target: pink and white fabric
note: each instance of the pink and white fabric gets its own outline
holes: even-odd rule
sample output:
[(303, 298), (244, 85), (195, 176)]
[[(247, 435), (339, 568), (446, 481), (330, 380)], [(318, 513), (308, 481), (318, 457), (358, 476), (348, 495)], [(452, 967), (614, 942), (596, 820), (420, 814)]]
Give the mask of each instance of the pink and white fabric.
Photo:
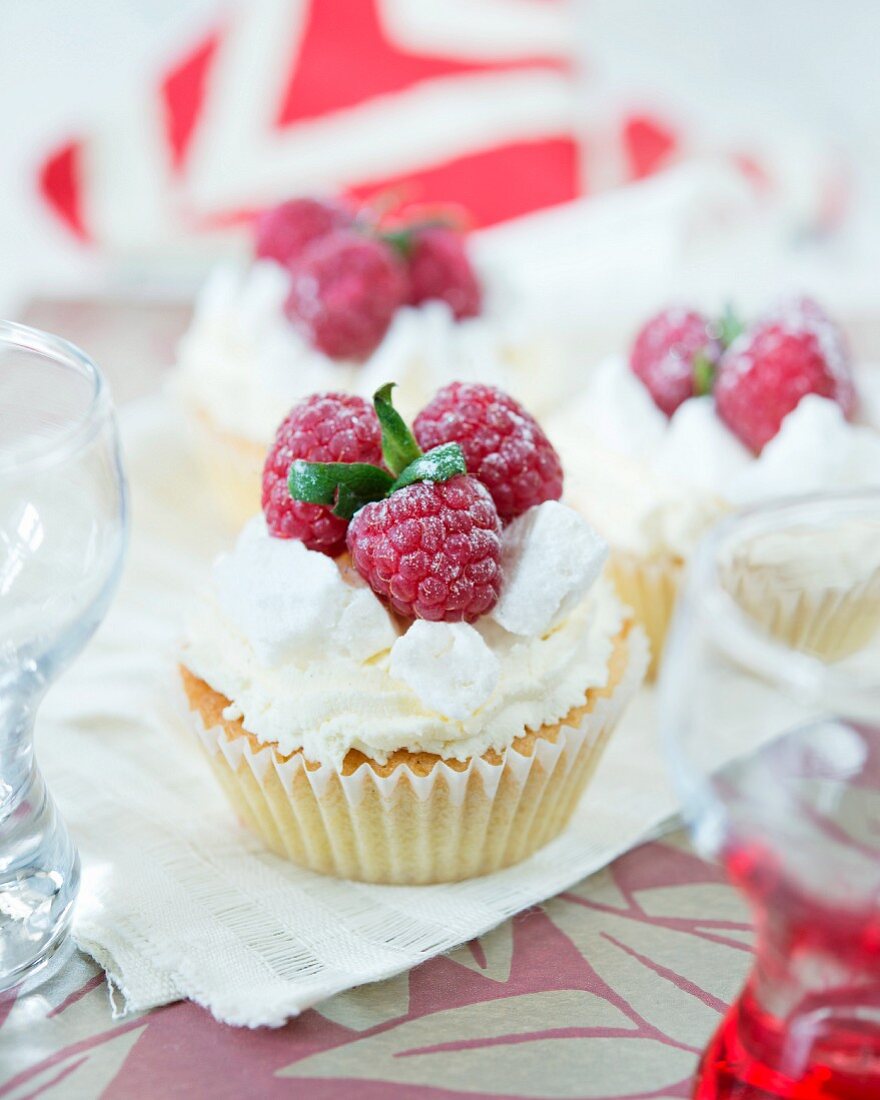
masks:
[[(735, 161), (761, 191), (792, 187), (790, 149), (774, 148), (765, 135), (727, 132), (714, 104), (664, 80), (655, 64), (643, 78), (617, 39), (590, 25), (590, 7), (567, 0), (446, 0), (440, 5), (406, 0), (254, 0), (233, 5), (226, 16), (150, 80), (137, 97), (114, 105), (94, 131), (69, 140), (45, 155), (37, 180), (44, 200), (75, 236), (119, 252), (144, 252), (216, 236), (247, 220), (254, 210), (294, 193), (344, 189), (360, 196), (397, 188), (414, 201), (458, 201), (471, 211), (476, 225), (488, 225), (652, 174), (677, 160), (709, 152)], [(840, 207), (840, 189), (821, 149), (796, 156), (798, 201), (807, 219), (829, 221)]]

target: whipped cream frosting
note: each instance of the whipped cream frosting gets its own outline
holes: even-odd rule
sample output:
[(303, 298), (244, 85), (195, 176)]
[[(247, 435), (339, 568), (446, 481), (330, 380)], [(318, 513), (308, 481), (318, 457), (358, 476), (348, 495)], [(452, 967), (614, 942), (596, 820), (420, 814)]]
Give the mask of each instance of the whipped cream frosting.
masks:
[(177, 388), (187, 406), (203, 412), (220, 431), (261, 444), (270, 444), (279, 423), (294, 403), (315, 392), (330, 391), (354, 392), (368, 398), (385, 382), (397, 382), (396, 403), (404, 415), (411, 418), (442, 385), (454, 380), (487, 382), (507, 389), (539, 412), (543, 390), (548, 392), (547, 378), (561, 375), (552, 368), (558, 352), (551, 340), (515, 301), (515, 294), (496, 273), (481, 272), (486, 290), (482, 315), (457, 322), (445, 302), (429, 301), (418, 307), (400, 307), (380, 345), (364, 363), (331, 359), (309, 344), (288, 321), (282, 309), (289, 289), (289, 276), (271, 260), (246, 264), (226, 264), (215, 268), (198, 294), (192, 321), (178, 348)]
[(548, 426), (566, 466), (568, 497), (616, 547), (641, 555), (687, 557), (700, 537), (728, 509), (784, 496), (880, 486), (880, 435), (877, 368), (863, 367), (856, 371), (856, 389), (869, 396), (860, 406), (863, 423), (849, 423), (835, 402), (812, 394), (803, 398), (759, 456), (753, 456), (719, 418), (711, 397), (690, 398), (669, 419), (661, 412), (623, 358), (615, 357), (601, 363), (579, 401)]
[[(612, 645), (624, 622), (625, 612), (606, 581), (600, 579), (550, 631), (526, 637), (510, 633), (488, 616), (458, 631), (445, 629), (452, 624), (423, 624), (421, 639), (418, 622), (401, 637), (372, 591), (343, 577), (335, 563), (300, 546), (283, 564), (275, 551), (278, 545), (257, 522), (246, 528), (232, 554), (214, 570), (212, 584), (191, 615), (182, 661), (197, 675), (232, 701), (225, 716), (242, 719), (245, 730), (286, 754), (301, 748), (307, 759), (339, 766), (352, 747), (383, 763), (393, 750), (425, 751), (460, 760), (507, 746), (525, 731), (558, 721), (583, 702), (589, 689), (606, 685)], [(359, 609), (371, 626), (366, 650), (349, 644), (339, 627), (353, 598), (370, 603), (372, 610)], [(268, 620), (280, 617), (288, 625), (280, 630)], [(383, 615), (390, 625), (383, 638), (379, 625)], [(435, 693), (442, 688), (453, 698), (444, 702)], [(468, 661), (475, 665), (468, 675), (463, 670)], [(314, 593), (312, 609), (303, 607)], [(269, 634), (268, 651), (261, 645)], [(325, 611), (312, 615), (317, 604)]]

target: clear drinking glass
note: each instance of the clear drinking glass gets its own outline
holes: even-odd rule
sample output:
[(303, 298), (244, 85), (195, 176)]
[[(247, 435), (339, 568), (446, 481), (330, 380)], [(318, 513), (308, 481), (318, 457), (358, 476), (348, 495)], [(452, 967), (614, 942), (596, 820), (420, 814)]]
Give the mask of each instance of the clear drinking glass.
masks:
[(719, 859), (753, 908), (757, 949), (751, 975), (701, 1060), (694, 1097), (739, 1100), (857, 1100), (880, 1096), (880, 492), (782, 503), (748, 512), (723, 522), (702, 544), (692, 563), (661, 671), (660, 701), (663, 735), (698, 848)]
[(36, 765), (33, 744), (34, 715), (45, 691), (88, 639), (104, 616), (121, 569), (126, 531), (125, 489), (112, 402), (98, 369), (82, 352), (64, 340), (12, 323), (0, 322), (0, 989), (9, 988), (47, 960), (65, 938), (78, 888), (79, 869), (77, 853)]

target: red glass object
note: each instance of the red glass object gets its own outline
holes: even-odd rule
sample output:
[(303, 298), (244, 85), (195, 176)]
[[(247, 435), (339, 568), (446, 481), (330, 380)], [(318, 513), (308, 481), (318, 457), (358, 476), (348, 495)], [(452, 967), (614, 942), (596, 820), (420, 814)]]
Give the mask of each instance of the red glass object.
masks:
[(786, 878), (777, 857), (766, 846), (755, 842), (730, 847), (723, 858), (731, 880), (742, 889), (755, 908), (757, 927), (756, 959), (751, 976), (703, 1056), (694, 1093), (695, 1100), (872, 1100), (880, 1099), (880, 913), (874, 908), (848, 908), (806, 893)]
[(778, 501), (727, 517), (704, 539), (693, 556), (664, 655), (660, 686), (660, 725), (698, 849), (721, 860), (730, 879), (752, 906), (756, 933), (755, 962), (745, 986), (703, 1055), (692, 1094), (695, 1100), (880, 1100), (880, 492)]

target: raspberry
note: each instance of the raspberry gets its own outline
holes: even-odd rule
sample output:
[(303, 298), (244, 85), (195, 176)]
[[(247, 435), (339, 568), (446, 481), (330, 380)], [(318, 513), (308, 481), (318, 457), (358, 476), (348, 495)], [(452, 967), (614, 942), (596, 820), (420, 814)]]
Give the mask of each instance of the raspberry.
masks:
[(288, 476), (292, 462), (297, 458), (318, 462), (363, 462), (382, 465), (381, 434), (378, 419), (371, 405), (358, 396), (331, 393), (314, 395), (292, 409), (280, 426), (264, 466), (262, 486), (262, 506), (270, 533), (275, 537), (298, 539), (311, 549), (335, 556), (344, 549), (347, 522), (333, 514), (330, 507), (293, 500), (288, 490)]
[(256, 220), (254, 247), (256, 257), (272, 259), (285, 266), (290, 266), (298, 260), (308, 245), (336, 229), (350, 227), (354, 221), (354, 214), (341, 203), (313, 198), (298, 198), (263, 211)]
[(407, 296), (407, 281), (403, 265), (389, 246), (378, 240), (368, 238), (354, 231), (341, 229), (321, 238), (310, 246), (293, 269), (291, 288), (285, 307), (286, 315), (320, 351), (335, 359), (362, 359), (368, 357), (382, 340), (398, 307), (403, 304)]
[(468, 471), (485, 485), (492, 497), (503, 521), (507, 522), (533, 506), (548, 500), (558, 500), (562, 492), (563, 473), (559, 457), (537, 422), (512, 398), (498, 389), (487, 385), (455, 382), (441, 389), (416, 418), (413, 429), (419, 444), (426, 451), (444, 443), (457, 442), (463, 450)]
[(842, 334), (817, 304), (808, 299), (796, 299), (777, 311), (737, 339), (721, 359), (714, 391), (718, 413), (736, 435), (757, 454), (777, 434), (783, 420), (806, 394), (814, 394), (837, 401), (848, 418), (855, 410), (855, 392), (848, 355)]
[(456, 319), (476, 316), (480, 312), (482, 296), (481, 287), (467, 255), (461, 234), (448, 227), (432, 226), (412, 231), (408, 263), (410, 287), (409, 303), (417, 306), (428, 299), (438, 299), (447, 303)]
[(353, 517), (348, 530), (347, 544), (356, 568), (377, 594), (389, 601), (393, 608), (403, 616), (439, 621), (473, 621), (493, 608), (499, 596), (501, 584), (500, 520), (489, 493), (479, 481), (467, 475), (459, 475), (444, 482), (422, 481), (398, 490), (386, 498), (366, 505)]
[(720, 353), (720, 345), (712, 333), (709, 321), (699, 312), (678, 308), (668, 308), (649, 319), (636, 336), (630, 355), (630, 367), (649, 391), (655, 403), (669, 417), (685, 401), (699, 392), (695, 359), (700, 353), (711, 366), (716, 362)]

